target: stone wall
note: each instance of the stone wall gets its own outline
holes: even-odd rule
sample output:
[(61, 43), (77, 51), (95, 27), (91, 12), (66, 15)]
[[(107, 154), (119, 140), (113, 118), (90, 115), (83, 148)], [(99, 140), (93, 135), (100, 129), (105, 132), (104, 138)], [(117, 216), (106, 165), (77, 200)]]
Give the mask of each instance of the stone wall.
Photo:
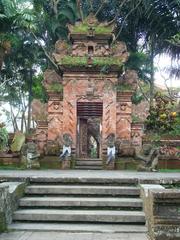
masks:
[(2, 232), (5, 230), (6, 230), (8, 224), (10, 224), (12, 220), (12, 216), (13, 212), (17, 209), (18, 205), (18, 200), (23, 196), (26, 185), (25, 183), (10, 182), (0, 183), (0, 232)]
[(143, 200), (144, 204), (144, 209), (146, 217), (147, 224), (150, 240), (180, 240), (180, 190), (176, 189), (165, 189), (159, 185), (141, 185), (141, 196)]
[(8, 204), (8, 187), (6, 186), (1, 186), (0, 184), (0, 232), (3, 232), (6, 228), (6, 221), (5, 210)]

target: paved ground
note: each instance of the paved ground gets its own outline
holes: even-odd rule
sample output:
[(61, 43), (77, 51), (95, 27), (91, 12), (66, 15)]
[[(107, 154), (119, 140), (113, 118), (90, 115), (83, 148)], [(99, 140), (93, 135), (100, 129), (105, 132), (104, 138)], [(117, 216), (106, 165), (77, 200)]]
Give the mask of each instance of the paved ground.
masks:
[(120, 234), (102, 233), (104, 234), (98, 233), (66, 233), (48, 232), (13, 232), (9, 233), (4, 233), (0, 235), (0, 240), (146, 240), (148, 239), (145, 234), (135, 234), (137, 233), (129, 234)]
[(179, 182), (180, 184), (180, 172), (178, 173), (170, 173), (148, 172), (144, 172), (122, 171), (109, 171), (101, 170), (103, 171), (91, 170), (0, 170), (0, 179), (9, 179), (13, 180), (17, 179), (22, 180), (25, 178), (34, 178), (32, 179), (41, 178), (45, 178), (58, 180), (69, 179), (69, 178), (81, 180), (92, 179), (98, 179), (102, 182), (102, 179), (113, 180), (129, 179), (134, 180), (138, 182), (145, 183), (166, 183)]

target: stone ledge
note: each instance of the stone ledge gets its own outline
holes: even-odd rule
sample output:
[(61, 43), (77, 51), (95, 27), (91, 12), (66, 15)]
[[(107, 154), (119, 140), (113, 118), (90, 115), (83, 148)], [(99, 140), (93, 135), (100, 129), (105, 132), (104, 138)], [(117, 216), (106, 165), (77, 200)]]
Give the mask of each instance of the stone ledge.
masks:
[(146, 220), (148, 228), (149, 236), (151, 240), (171, 240), (180, 239), (180, 224), (179, 226), (180, 220), (180, 189), (165, 189), (159, 185), (141, 185), (141, 196), (143, 200), (144, 209), (146, 217)]
[(0, 184), (0, 232), (4, 231), (6, 228), (8, 223), (9, 225), (12, 221), (12, 215), (15, 209), (16, 210), (18, 206), (18, 200), (23, 196), (25, 189), (26, 185), (25, 183), (15, 182), (4, 182)]

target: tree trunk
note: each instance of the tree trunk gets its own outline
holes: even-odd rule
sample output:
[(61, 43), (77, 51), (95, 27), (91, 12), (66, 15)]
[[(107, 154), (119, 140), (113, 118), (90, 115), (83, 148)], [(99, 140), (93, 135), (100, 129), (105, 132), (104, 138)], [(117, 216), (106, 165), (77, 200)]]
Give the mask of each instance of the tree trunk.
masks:
[(11, 103), (10, 102), (10, 107), (11, 119), (14, 131), (15, 132), (19, 130), (18, 127), (16, 116), (14, 114)]
[(154, 40), (152, 37), (150, 45), (150, 110), (153, 106), (154, 92), (154, 70), (155, 72), (154, 65), (154, 56), (155, 58), (154, 50)]
[(28, 117), (27, 130), (28, 134), (30, 132), (31, 124), (31, 109), (32, 95), (32, 91), (33, 77), (33, 73), (32, 66), (29, 73), (29, 91), (28, 106)]

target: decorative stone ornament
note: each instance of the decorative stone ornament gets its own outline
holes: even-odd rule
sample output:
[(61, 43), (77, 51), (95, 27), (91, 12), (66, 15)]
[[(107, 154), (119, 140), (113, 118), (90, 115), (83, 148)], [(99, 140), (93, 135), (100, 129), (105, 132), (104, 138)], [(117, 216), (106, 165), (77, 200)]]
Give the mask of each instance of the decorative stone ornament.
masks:
[(107, 162), (106, 160), (107, 169), (112, 170), (114, 169), (115, 161), (116, 148), (115, 147), (115, 136), (112, 132), (111, 134), (109, 134), (107, 141)]
[(59, 157), (60, 159), (61, 162), (62, 160), (62, 169), (68, 169), (70, 168), (71, 158), (71, 147), (73, 142), (72, 141), (72, 136), (71, 138), (70, 134), (67, 134), (67, 133), (63, 135), (63, 148), (62, 152)]

